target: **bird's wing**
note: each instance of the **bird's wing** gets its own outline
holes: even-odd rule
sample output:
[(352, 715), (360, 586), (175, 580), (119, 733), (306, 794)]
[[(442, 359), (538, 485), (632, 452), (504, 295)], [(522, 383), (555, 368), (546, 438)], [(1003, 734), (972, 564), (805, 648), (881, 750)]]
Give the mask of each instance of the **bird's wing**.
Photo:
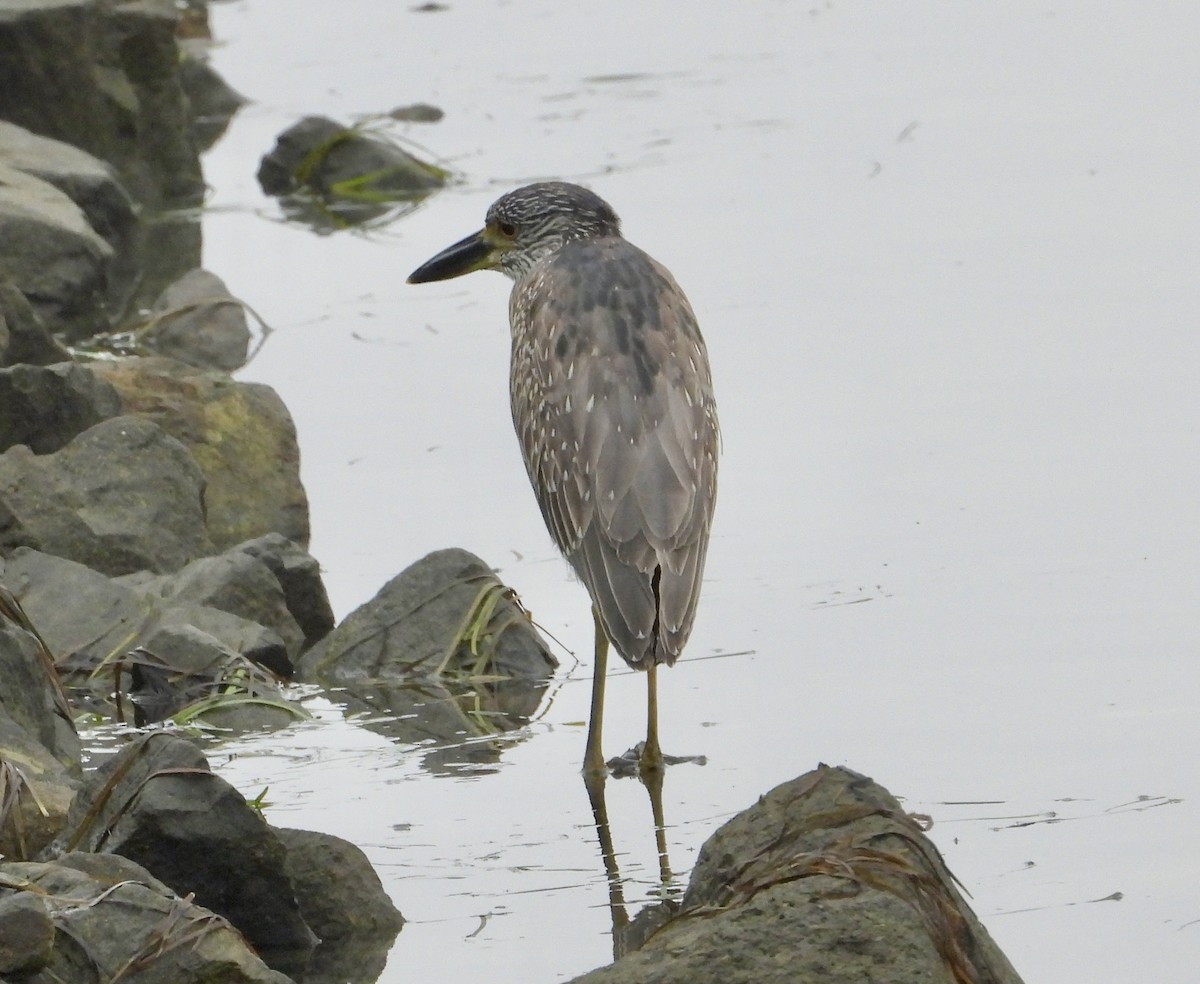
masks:
[[(514, 292), (512, 316), (527, 318), (527, 334), (514, 330), (514, 413), (532, 483), (550, 532), (588, 587), (614, 644), (629, 662), (673, 661), (683, 646), (693, 620), (715, 498), (719, 435), (707, 353), (689, 303), (666, 269), (625, 240), (613, 239), (568, 247)], [(517, 396), (521, 374), (537, 377), (523, 401)], [(527, 359), (519, 352), (523, 333), (533, 347)]]

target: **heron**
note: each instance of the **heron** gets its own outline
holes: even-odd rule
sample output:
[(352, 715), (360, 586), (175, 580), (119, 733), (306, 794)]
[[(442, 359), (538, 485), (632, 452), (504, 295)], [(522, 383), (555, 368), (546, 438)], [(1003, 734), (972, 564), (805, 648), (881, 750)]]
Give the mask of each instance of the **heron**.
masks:
[(531, 485), (550, 535), (591, 596), (595, 635), (592, 696), (584, 765), (585, 774), (605, 774), (601, 740), (609, 643), (631, 668), (647, 674), (647, 732), (637, 760), (641, 775), (661, 773), (665, 765), (658, 734), (657, 666), (674, 664), (686, 645), (696, 616), (716, 496), (720, 433), (707, 350), (690, 303), (668, 269), (623, 237), (619, 218), (611, 206), (594, 192), (573, 183), (547, 180), (508, 191), (488, 208), (483, 229), (442, 250), (408, 276), (410, 285), (445, 280), (479, 270), (498, 270), (514, 281), (509, 304), (511, 338), (510, 393), (512, 417)]

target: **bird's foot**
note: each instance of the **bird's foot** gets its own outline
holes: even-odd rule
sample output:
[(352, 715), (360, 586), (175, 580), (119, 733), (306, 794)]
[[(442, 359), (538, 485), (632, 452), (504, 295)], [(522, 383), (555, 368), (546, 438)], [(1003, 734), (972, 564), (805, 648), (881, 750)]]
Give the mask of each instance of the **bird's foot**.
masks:
[(687, 763), (691, 763), (703, 766), (708, 762), (705, 755), (680, 756), (660, 754), (657, 764), (645, 755), (645, 742), (640, 742), (622, 754), (608, 760), (607, 767), (610, 774), (615, 778), (641, 777), (648, 772), (661, 771), (668, 766)]

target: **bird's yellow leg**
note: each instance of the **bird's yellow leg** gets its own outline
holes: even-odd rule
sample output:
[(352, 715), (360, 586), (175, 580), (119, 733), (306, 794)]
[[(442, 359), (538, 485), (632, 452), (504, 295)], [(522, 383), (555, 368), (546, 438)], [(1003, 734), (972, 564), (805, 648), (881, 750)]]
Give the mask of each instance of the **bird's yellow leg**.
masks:
[(647, 671), (647, 737), (639, 761), (639, 772), (644, 777), (648, 774), (657, 773), (661, 774), (665, 766), (658, 735), (657, 712), (657, 665), (652, 661)]
[(608, 639), (597, 611), (593, 608), (595, 635), (595, 645), (593, 683), (589, 724), (583, 771), (587, 775), (605, 774), (606, 766), (601, 747), (602, 724), (608, 645)]

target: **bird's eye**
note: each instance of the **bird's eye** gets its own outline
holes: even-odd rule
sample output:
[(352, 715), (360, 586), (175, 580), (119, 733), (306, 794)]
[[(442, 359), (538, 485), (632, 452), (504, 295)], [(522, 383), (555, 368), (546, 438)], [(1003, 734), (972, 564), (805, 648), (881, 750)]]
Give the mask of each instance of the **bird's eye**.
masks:
[(498, 229), (503, 236), (510, 239), (515, 238), (517, 230), (516, 226), (513, 222), (498, 222)]

